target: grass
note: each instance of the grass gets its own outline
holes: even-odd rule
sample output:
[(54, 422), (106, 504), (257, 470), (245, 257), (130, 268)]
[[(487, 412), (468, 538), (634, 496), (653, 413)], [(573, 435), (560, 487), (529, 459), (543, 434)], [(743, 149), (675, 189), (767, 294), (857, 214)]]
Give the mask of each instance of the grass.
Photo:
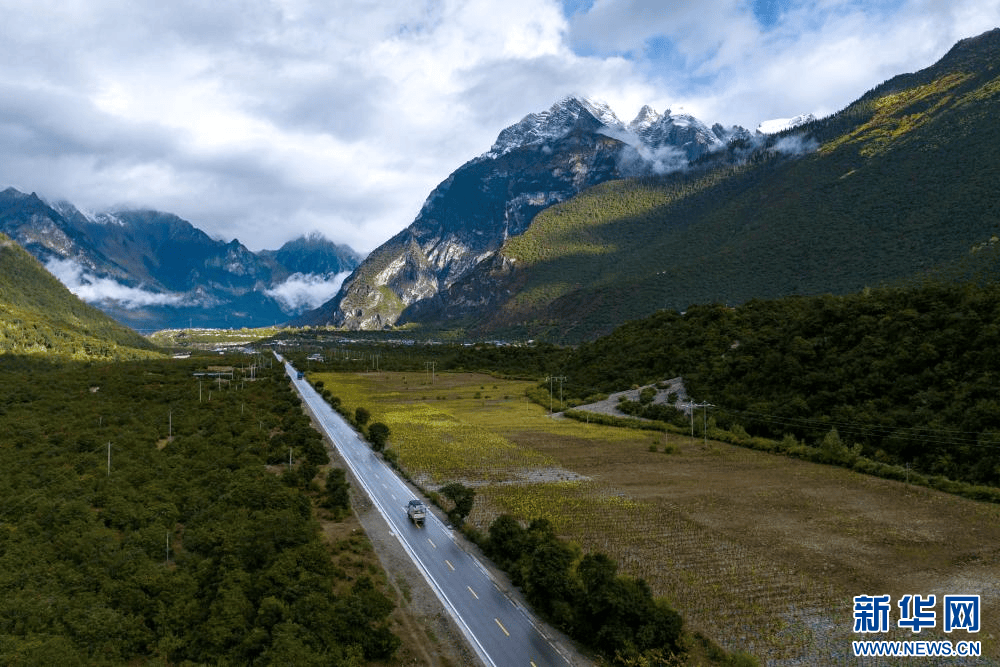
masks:
[[(1000, 508), (917, 487), (747, 449), (670, 434), (668, 444), (674, 453), (664, 454), (662, 436), (548, 417), (546, 408), (524, 402), (524, 391), (535, 384), (472, 374), (439, 374), (433, 386), (425, 374), (315, 374), (345, 402), (370, 408), (374, 419), (396, 424), (389, 442), (410, 474), (445, 484), (452, 474), (477, 487), (477, 501), (469, 521), (482, 530), (502, 511), (527, 519), (548, 517), (560, 533), (588, 550), (606, 551), (629, 574), (640, 576), (681, 611), (689, 628), (703, 633), (730, 650), (743, 649), (773, 664), (854, 664), (850, 656), (853, 595), (890, 593), (896, 601), (902, 594), (982, 594), (984, 628), (976, 637), (956, 632), (946, 638), (982, 640), (984, 653), (995, 661), (1000, 655), (995, 609), (1000, 600), (995, 585), (1000, 575)], [(914, 639), (908, 630), (878, 638)], [(456, 465), (456, 452), (468, 454)]]

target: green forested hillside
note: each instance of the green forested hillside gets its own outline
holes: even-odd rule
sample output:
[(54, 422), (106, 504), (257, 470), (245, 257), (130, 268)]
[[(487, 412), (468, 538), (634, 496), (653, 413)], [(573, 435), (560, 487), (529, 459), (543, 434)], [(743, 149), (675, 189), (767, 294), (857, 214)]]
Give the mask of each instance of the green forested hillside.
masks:
[(86, 304), (71, 293), (34, 258), (6, 236), (0, 233), (0, 353), (42, 354), (79, 359), (94, 358), (121, 359), (147, 358), (160, 355), (156, 347), (137, 333), (113, 320), (97, 309)]
[(830, 453), (830, 462), (848, 463), (850, 449), (875, 461), (911, 467), (914, 471), (1000, 487), (1000, 403), (996, 391), (1000, 370), (1000, 285), (928, 284), (918, 288), (869, 290), (846, 296), (789, 297), (777, 300), (752, 300), (734, 309), (717, 305), (695, 306), (682, 315), (670, 310), (623, 326), (610, 335), (565, 355), (561, 370), (567, 395), (580, 398), (596, 393), (614, 391), (682, 375), (691, 398), (712, 403), (711, 418), (722, 428), (740, 427), (750, 434), (780, 439), (787, 434), (816, 447), (835, 429), (842, 447)]
[(711, 159), (692, 171), (655, 178), (604, 183), (539, 214), (524, 235), (510, 239), (502, 252), (516, 261), (513, 295), (502, 308), (478, 323), (481, 328), (563, 340), (586, 340), (611, 330), (616, 325), (666, 307), (682, 310), (695, 303), (739, 303), (755, 298), (795, 294), (848, 293), (869, 286), (906, 282), (930, 273), (967, 277), (977, 265), (970, 262), (972, 248), (986, 243), (1000, 231), (1000, 207), (996, 195), (1000, 170), (1000, 29), (960, 43), (936, 65), (916, 74), (898, 77), (871, 91), (839, 114), (770, 139), (741, 166), (714, 166)]
[[(260, 368), (260, 360), (213, 358), (211, 363), (237, 364), (235, 378), (202, 383), (193, 373), (207, 370), (197, 359), (92, 364), (0, 355), (0, 574), (0, 665), (359, 665), (388, 658), (399, 644), (385, 619), (395, 605), (383, 594), (385, 577), (376, 568), (355, 570), (360, 544), (352, 538), (344, 548), (350, 557), (333, 559), (330, 546), (323, 543), (310, 498), (311, 479), (328, 459), (322, 439), (310, 424), (281, 367)], [(295, 466), (279, 476), (264, 465), (287, 462), (291, 454)], [(240, 380), (239, 367), (256, 360), (257, 371)]]

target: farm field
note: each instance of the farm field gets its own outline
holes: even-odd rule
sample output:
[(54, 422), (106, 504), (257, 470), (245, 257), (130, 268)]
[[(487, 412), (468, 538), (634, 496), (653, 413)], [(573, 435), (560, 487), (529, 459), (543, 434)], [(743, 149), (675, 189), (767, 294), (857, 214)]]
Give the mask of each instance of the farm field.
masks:
[(664, 435), (581, 423), (549, 416), (544, 408), (525, 402), (524, 391), (534, 383), (503, 380), (476, 374), (439, 374), (432, 380), (422, 373), (364, 374), (311, 373), (353, 410), (361, 405), (392, 429), (388, 447), (397, 451), (401, 466), (429, 490), (453, 480), (477, 486), (477, 500), (470, 521), (483, 530), (502, 511), (527, 520), (540, 516), (550, 519), (560, 534), (577, 542), (586, 550), (601, 550), (620, 563), (622, 571), (645, 578), (656, 594), (666, 597), (684, 616), (687, 626), (701, 630), (727, 648), (747, 650), (766, 664), (859, 664), (852, 652), (853, 596), (891, 594), (894, 618), (899, 618), (895, 601), (908, 594), (981, 594), (982, 631), (940, 634), (942, 622), (916, 636), (907, 629), (863, 638), (981, 640), (984, 658), (972, 661), (924, 658), (921, 664), (999, 664), (997, 609), (1000, 603), (1000, 507), (832, 467), (670, 434), (665, 452)]

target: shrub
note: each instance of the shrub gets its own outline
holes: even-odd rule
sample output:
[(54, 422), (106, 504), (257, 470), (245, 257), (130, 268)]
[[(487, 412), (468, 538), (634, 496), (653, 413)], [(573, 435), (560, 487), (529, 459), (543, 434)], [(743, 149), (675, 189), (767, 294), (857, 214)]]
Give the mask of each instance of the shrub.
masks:
[(357, 424), (362, 426), (366, 424), (369, 420), (371, 416), (369, 411), (363, 407), (358, 407), (355, 411), (354, 420)]
[(373, 422), (368, 428), (368, 438), (372, 445), (375, 451), (381, 451), (385, 448), (390, 432), (388, 426), (381, 422)]

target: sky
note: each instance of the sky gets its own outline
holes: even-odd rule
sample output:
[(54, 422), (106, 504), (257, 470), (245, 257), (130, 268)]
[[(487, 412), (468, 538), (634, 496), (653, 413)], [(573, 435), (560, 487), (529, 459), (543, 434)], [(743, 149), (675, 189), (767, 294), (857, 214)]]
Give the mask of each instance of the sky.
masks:
[(1000, 26), (999, 0), (215, 0), (0, 0), (0, 184), (94, 211), (125, 207), (152, 208), (176, 214), (225, 242), (237, 238), (251, 250), (276, 249), (289, 240), (315, 231), (366, 254), (412, 222), (431, 190), (465, 162), (489, 150), (501, 129), (572, 94), (607, 102), (625, 123), (644, 105), (689, 113), (706, 122), (755, 128), (761, 120), (835, 112), (887, 78), (929, 66), (960, 39)]

